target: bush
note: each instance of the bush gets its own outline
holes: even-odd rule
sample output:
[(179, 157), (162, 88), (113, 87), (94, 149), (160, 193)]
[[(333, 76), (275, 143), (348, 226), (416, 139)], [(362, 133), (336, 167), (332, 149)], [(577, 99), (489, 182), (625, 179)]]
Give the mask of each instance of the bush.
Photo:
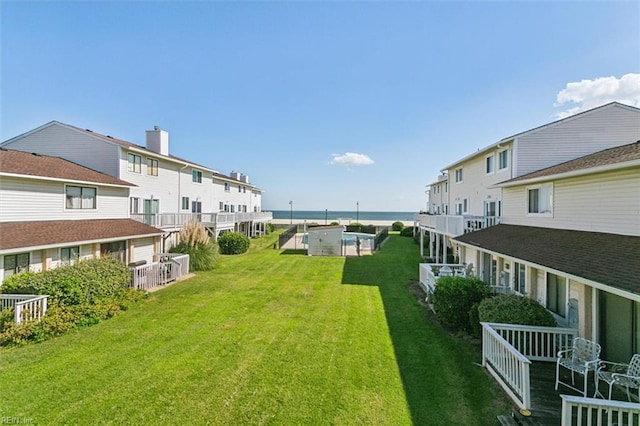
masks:
[(63, 306), (76, 305), (84, 303), (93, 303), (102, 298), (120, 298), (127, 293), (131, 277), (128, 267), (118, 260), (108, 257), (95, 259), (83, 260), (72, 266), (64, 266), (51, 270), (36, 273), (30, 272), (13, 275), (7, 278), (0, 289), (0, 293), (19, 294), (30, 294), (49, 295), (49, 302), (56, 302)]
[(333, 221), (329, 224), (332, 226), (336, 226), (339, 225), (339, 222), (337, 221)]
[(489, 288), (485, 283), (474, 277), (439, 277), (433, 296), (433, 305), (438, 317), (442, 323), (456, 330), (472, 331), (473, 328), (470, 322), (470, 312), (474, 304), (478, 303), (489, 295)]
[(552, 327), (557, 325), (556, 321), (552, 314), (536, 301), (528, 298), (516, 295), (501, 295), (483, 300), (478, 306), (479, 321), (486, 322), (540, 326), (548, 326)]
[(402, 231), (404, 227), (404, 226), (403, 222), (399, 221), (395, 221), (392, 225), (392, 230), (395, 231)]
[(244, 253), (248, 251), (250, 245), (250, 241), (248, 237), (243, 234), (236, 232), (226, 232), (218, 237), (218, 243), (221, 253), (231, 255)]
[(170, 253), (181, 253), (190, 255), (189, 264), (189, 272), (211, 270), (214, 268), (218, 258), (218, 245), (213, 239), (204, 244), (196, 244), (194, 247), (185, 243), (180, 243), (168, 249)]
[(265, 230), (267, 235), (272, 233), (275, 232), (276, 228), (275, 224), (268, 222), (265, 227)]
[[(415, 227), (405, 227), (400, 230), (400, 234), (398, 235), (405, 237), (413, 237), (414, 235), (414, 231)], [(419, 241), (419, 232), (418, 234), (418, 243)]]

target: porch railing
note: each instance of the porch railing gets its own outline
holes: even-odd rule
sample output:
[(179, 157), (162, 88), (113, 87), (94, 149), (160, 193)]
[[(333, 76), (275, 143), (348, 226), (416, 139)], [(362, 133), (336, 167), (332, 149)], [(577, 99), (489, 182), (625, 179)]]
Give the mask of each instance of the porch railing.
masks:
[(425, 228), (429, 229), (441, 234), (454, 237), (470, 232), (496, 225), (500, 223), (500, 217), (496, 216), (480, 216), (458, 215), (440, 215), (418, 214), (415, 219), (419, 222), (419, 226)]
[(438, 278), (445, 276), (466, 276), (467, 266), (463, 264), (431, 263), (421, 263), (419, 266), (420, 285), (427, 294), (428, 296), (432, 295), (436, 287)]
[(237, 223), (255, 221), (267, 221), (272, 219), (272, 212), (253, 212), (251, 213), (154, 213), (130, 214), (131, 219), (159, 228), (178, 228), (190, 221), (194, 220), (203, 223), (212, 224), (219, 226), (233, 227)]
[(573, 329), (550, 327), (541, 327), (481, 322), (483, 333), (482, 356), (482, 364), (520, 408), (531, 409), (530, 375), (529, 371), (531, 360), (555, 361), (558, 350), (567, 346), (573, 337), (578, 335), (577, 330)]
[(561, 426), (578, 426), (587, 425), (591, 426), (618, 425), (640, 425), (640, 405), (636, 403), (580, 397), (576, 396), (560, 395), (562, 399), (562, 413)]
[(188, 274), (189, 268), (189, 255), (183, 254), (163, 254), (157, 255), (160, 261), (148, 264), (132, 267), (130, 268), (131, 274), (131, 286), (135, 289), (148, 291), (157, 287), (179, 280), (184, 276)]
[(18, 324), (24, 321), (35, 320), (40, 320), (46, 314), (47, 308), (47, 303), (48, 295), (42, 295), (10, 294), (0, 294), (0, 311), (12, 307), (14, 308), (14, 321)]

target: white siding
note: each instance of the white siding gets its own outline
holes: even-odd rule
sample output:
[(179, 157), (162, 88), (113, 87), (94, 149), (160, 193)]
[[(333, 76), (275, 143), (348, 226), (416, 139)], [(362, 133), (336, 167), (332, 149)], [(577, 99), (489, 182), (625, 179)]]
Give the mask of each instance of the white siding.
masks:
[[(223, 211), (225, 210), (220, 208), (220, 202), (228, 206), (234, 206), (234, 212), (238, 213), (238, 205), (246, 206), (247, 212), (254, 212), (254, 207), (257, 212), (261, 211), (261, 193), (257, 191), (252, 190), (252, 187), (241, 182), (235, 181), (227, 181), (215, 177), (212, 185), (214, 205), (212, 206), (214, 212)], [(228, 191), (225, 190), (225, 182), (228, 182), (230, 187)], [(239, 186), (241, 190), (239, 191)]]
[(30, 152), (36, 152), (42, 154), (61, 157), (76, 163), (118, 178), (118, 146), (57, 124), (53, 124), (23, 137), (18, 137), (3, 144), (4, 148)]
[(553, 217), (540, 217), (526, 214), (527, 204), (526, 185), (505, 189), (503, 195), (505, 204), (503, 223), (510, 224), (611, 233), (640, 236), (640, 167), (626, 170), (560, 180), (554, 182)]
[(128, 188), (104, 187), (88, 184), (72, 184), (77, 185), (97, 188), (96, 209), (66, 209), (65, 183), (61, 182), (9, 177), (1, 177), (0, 182), (0, 220), (5, 221), (65, 220), (80, 219), (94, 219), (127, 218)]
[(144, 260), (148, 263), (153, 263), (154, 247), (154, 237), (149, 237), (147, 238), (133, 239), (134, 253), (133, 251), (132, 261), (135, 262)]
[(525, 134), (517, 138), (517, 164), (514, 177), (519, 176), (592, 153), (613, 147), (635, 142), (640, 139), (640, 112), (616, 105), (611, 105), (576, 117)]

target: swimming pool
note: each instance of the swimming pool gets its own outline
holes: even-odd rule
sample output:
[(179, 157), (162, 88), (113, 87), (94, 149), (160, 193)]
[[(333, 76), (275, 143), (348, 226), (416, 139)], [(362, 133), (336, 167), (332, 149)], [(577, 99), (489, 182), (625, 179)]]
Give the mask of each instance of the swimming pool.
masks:
[[(351, 246), (355, 245), (358, 239), (362, 242), (375, 239), (375, 235), (371, 234), (350, 232), (343, 232), (342, 235), (343, 244), (347, 246)], [(309, 234), (305, 233), (302, 238), (302, 244), (308, 244), (308, 235)]]

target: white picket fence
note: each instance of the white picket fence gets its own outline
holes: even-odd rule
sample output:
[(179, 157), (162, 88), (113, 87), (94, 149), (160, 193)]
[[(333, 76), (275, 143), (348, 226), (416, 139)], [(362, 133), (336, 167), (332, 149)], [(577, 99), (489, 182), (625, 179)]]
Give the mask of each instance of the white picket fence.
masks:
[(18, 324), (24, 321), (39, 320), (46, 314), (48, 295), (42, 295), (10, 294), (0, 294), (0, 310), (3, 310), (7, 308), (14, 308), (14, 321)]
[(633, 425), (637, 426), (640, 425), (640, 404), (628, 402), (580, 397), (576, 396), (560, 395), (562, 399), (562, 413), (561, 426), (578, 426), (587, 425), (592, 426)]
[(530, 368), (531, 360), (548, 361), (555, 361), (559, 350), (567, 347), (574, 337), (578, 335), (577, 330), (568, 328), (550, 327), (542, 327), (482, 322), (483, 334), (482, 357), (482, 364), (520, 408), (531, 410)]

